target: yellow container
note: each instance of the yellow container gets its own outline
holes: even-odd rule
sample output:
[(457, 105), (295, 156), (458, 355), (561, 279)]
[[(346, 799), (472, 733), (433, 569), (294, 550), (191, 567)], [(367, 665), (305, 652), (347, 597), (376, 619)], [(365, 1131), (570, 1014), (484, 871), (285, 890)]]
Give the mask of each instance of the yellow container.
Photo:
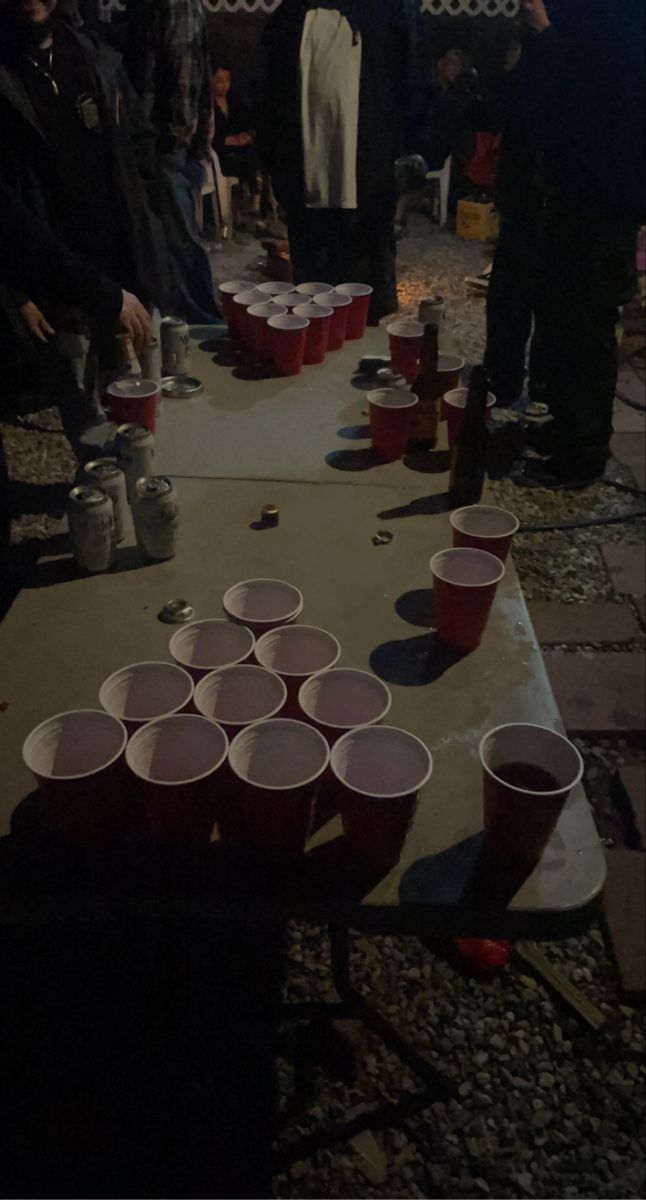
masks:
[(499, 216), (493, 203), (468, 200), (458, 201), (456, 229), (457, 236), (474, 240), (486, 241), (497, 238), (499, 231)]

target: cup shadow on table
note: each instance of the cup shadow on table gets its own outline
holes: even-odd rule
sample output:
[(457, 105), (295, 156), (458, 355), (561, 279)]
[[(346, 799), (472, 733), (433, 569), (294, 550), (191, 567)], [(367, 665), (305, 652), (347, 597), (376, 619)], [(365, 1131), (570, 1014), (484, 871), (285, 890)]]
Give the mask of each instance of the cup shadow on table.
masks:
[(395, 610), (400, 618), (409, 624), (431, 630), (436, 628), (434, 596), (433, 588), (419, 588), (404, 593), (395, 600)]
[(379, 465), (381, 461), (370, 446), (362, 449), (346, 450), (336, 450), (326, 455), (325, 460), (326, 464), (336, 470), (344, 472), (359, 472), (368, 470)]
[(486, 914), (505, 910), (531, 873), (533, 867), (511, 863), (508, 858), (503, 863), (492, 854), (483, 830), (440, 852), (416, 860), (403, 875), (399, 888), (399, 897), (402, 904), (438, 906), (453, 910), (457, 907), (471, 910), (475, 920), (482, 918), (482, 936), (491, 936), (491, 925)]
[(337, 432), (337, 436), (342, 439), (354, 441), (355, 440), (365, 440), (371, 438), (371, 428), (369, 424), (358, 424), (341, 427)]
[(383, 643), (373, 650), (370, 656), (370, 666), (374, 673), (385, 682), (406, 687), (423, 687), (437, 680), (448, 670), (461, 660), (463, 656), (445, 644), (436, 632), (432, 631), (415, 637), (403, 640), (393, 640)]
[(418, 473), (434, 475), (448, 473), (450, 466), (450, 452), (442, 450), (431, 450), (433, 451), (413, 452), (407, 453), (402, 460), (405, 466), (410, 470)]
[(380, 520), (392, 520), (415, 516), (426, 516), (446, 513), (451, 510), (448, 493), (440, 493), (440, 494), (416, 498), (405, 505), (382, 511), (376, 514)]

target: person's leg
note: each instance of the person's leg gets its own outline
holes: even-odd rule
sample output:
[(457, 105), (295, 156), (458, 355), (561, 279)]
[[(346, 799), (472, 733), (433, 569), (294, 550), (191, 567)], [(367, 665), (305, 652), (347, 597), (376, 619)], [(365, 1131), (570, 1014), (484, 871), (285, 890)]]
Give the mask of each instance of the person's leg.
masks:
[(338, 227), (340, 214), (335, 210), (324, 210), (308, 209), (303, 204), (295, 203), (286, 208), (286, 214), (293, 279), (296, 284), (314, 281), (327, 282), (334, 285), (342, 281), (337, 277), (338, 247), (339, 238)]
[(372, 188), (361, 189), (359, 206), (351, 225), (346, 223), (344, 255), (348, 268), (349, 281), (368, 283), (375, 289), (371, 302), (369, 321), (375, 325), (381, 318), (398, 310), (396, 267), (396, 243), (394, 226), (396, 207), (396, 197), (391, 169), (375, 171)]
[(162, 161), (159, 175), (160, 181), (160, 211), (171, 255), (174, 283), (174, 297), (178, 315), (193, 323), (212, 323), (220, 318), (216, 305), (213, 282), (209, 260), (200, 240), (196, 222), (193, 186), (185, 170), (182, 155), (168, 155)]
[(532, 328), (535, 244), (534, 231), (524, 225), (503, 219), (497, 245), (487, 295), (487, 341), (485, 364), (489, 375), (491, 390), (496, 397), (498, 406), (507, 408), (522, 395), (525, 377), (526, 351)]

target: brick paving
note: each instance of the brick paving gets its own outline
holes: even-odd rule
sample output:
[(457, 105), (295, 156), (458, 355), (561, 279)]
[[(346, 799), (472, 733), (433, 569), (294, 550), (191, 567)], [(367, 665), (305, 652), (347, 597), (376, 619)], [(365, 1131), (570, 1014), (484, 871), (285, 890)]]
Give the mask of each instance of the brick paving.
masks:
[(545, 646), (563, 643), (618, 643), (631, 642), (640, 635), (640, 626), (634, 613), (628, 605), (614, 602), (578, 603), (567, 604), (554, 601), (533, 600), (529, 602), (528, 607), (538, 641)]
[(646, 547), (642, 545), (634, 545), (626, 546), (615, 543), (602, 546), (602, 553), (613, 585), (617, 593), (631, 595), (637, 597), (643, 597), (646, 591)]

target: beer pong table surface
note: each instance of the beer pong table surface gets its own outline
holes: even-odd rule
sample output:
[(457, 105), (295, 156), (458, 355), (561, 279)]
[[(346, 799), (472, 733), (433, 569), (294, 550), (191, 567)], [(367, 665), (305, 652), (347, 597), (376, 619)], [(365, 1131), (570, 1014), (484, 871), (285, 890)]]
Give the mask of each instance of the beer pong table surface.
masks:
[[(341, 665), (368, 668), (372, 663), (385, 674), (394, 695), (390, 720), (424, 739), (434, 755), (434, 768), (399, 865), (369, 895), (346, 902), (335, 886), (318, 898), (317, 914), (377, 932), (473, 932), (477, 922), (460, 898), (482, 818), (482, 786), (477, 744), (485, 730), (505, 721), (532, 721), (560, 729), (558, 714), (511, 561), (480, 650), (442, 671), (434, 662), (429, 630), (409, 620), (422, 620), (431, 585), (428, 563), (432, 553), (451, 543), (448, 515), (417, 515), (411, 486), (377, 486), (380, 468), (360, 487), (344, 480), (338, 484), (178, 479), (183, 531), (175, 560), (142, 567), (132, 547), (120, 550), (120, 570), (104, 575), (76, 579), (73, 567), (52, 566), (62, 581), (22, 592), (0, 627), (1, 694), (2, 833), (7, 833), (14, 808), (34, 787), (21, 759), (21, 743), (31, 727), (50, 715), (73, 707), (98, 707), (97, 691), (104, 678), (125, 663), (167, 658), (171, 627), (156, 620), (164, 602), (185, 596), (200, 618), (219, 616), (222, 593), (236, 580), (266, 575), (289, 579), (304, 591), (305, 607), (301, 620), (331, 630), (342, 643)], [(604, 857), (583, 790), (574, 790), (541, 863), (488, 933), (551, 937), (566, 935), (585, 924), (604, 879)], [(263, 503), (278, 503), (282, 517), (278, 529), (253, 530)], [(395, 534), (391, 545), (373, 546), (371, 537), (382, 527)], [(340, 829), (334, 822), (316, 836), (318, 841), (334, 837)], [(428, 483), (447, 476), (417, 476), (428, 495)]]

